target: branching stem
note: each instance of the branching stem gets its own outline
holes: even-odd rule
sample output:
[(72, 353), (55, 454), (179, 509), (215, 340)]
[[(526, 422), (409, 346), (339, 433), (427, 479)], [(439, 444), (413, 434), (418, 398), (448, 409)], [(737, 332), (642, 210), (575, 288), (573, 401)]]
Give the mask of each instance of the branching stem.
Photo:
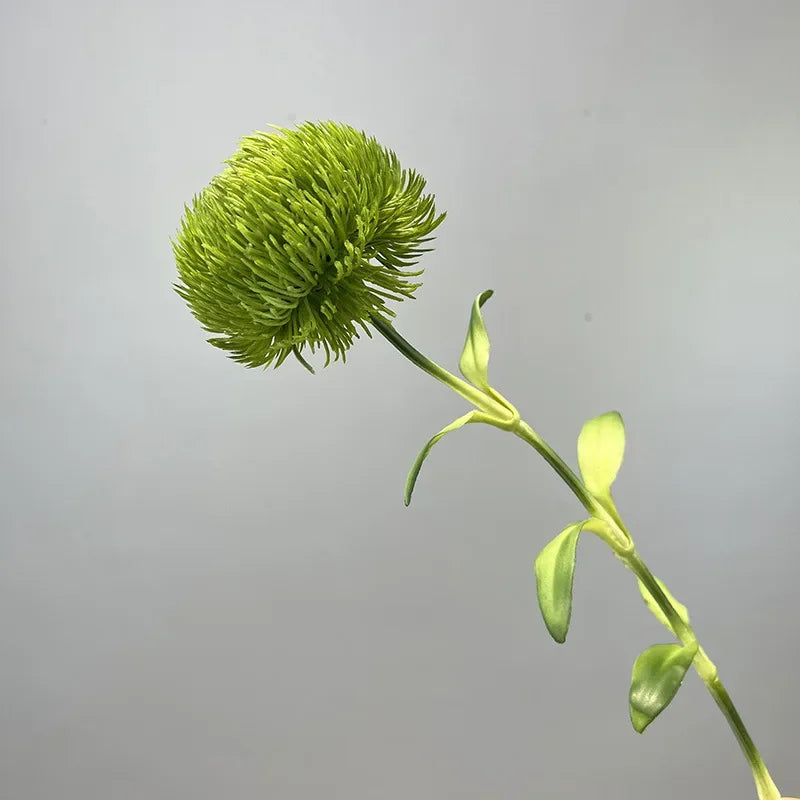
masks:
[[(521, 420), (513, 406), (494, 390), (488, 394), (437, 365), (413, 347), (388, 323), (376, 317), (371, 323), (401, 354), (424, 371), (444, 384), (486, 414), (488, 423), (513, 433), (534, 448), (556, 472), (591, 516), (606, 524), (602, 527), (610, 533), (601, 536), (624, 563), (644, 585), (666, 617), (674, 634), (682, 644), (692, 646), (698, 642), (690, 623), (685, 622), (635, 549), (630, 536), (618, 515), (609, 512), (587, 489), (583, 482), (558, 454), (525, 422)], [(751, 768), (760, 800), (780, 800), (781, 796), (727, 691), (718, 676), (717, 669), (702, 648), (698, 648), (693, 664), (730, 726)]]

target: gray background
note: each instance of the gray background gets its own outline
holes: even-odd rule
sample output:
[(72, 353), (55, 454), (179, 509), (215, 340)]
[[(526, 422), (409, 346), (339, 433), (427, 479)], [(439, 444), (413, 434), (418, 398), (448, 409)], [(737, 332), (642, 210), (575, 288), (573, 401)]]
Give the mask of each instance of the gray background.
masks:
[(247, 371), (212, 348), (171, 287), (175, 274), (170, 245), (184, 202), (205, 185), (244, 134), (269, 124), (333, 118), (366, 129), (424, 174), (447, 216), (418, 301), (401, 307), (397, 326), (434, 359), (455, 368), (472, 298), (488, 286), (497, 290), (485, 313), (493, 344), (492, 381), (570, 462), (581, 422), (612, 407), (625, 415), (630, 445), (615, 496), (645, 558), (684, 602), (784, 793), (800, 794), (797, 582), (800, 364), (800, 6), (799, 2), (355, 2), (6, 2), (0, 26), (2, 291), (0, 295), (0, 797), (4, 800), (173, 800), (177, 798), (386, 799), (580, 797), (753, 798), (749, 772), (723, 719), (694, 674), (667, 712), (640, 738), (628, 725), (626, 696), (631, 663), (641, 648), (669, 637), (642, 607), (633, 580), (596, 540), (586, 537), (579, 555), (573, 628), (564, 648), (550, 642), (537, 610), (531, 561), (549, 538), (579, 515), (575, 501), (530, 449), (494, 429), (468, 428), (442, 443), (427, 463), (410, 510), (400, 503), (406, 471), (422, 442), (467, 407), (376, 339), (359, 342), (348, 362), (310, 376), (295, 364), (275, 372)]

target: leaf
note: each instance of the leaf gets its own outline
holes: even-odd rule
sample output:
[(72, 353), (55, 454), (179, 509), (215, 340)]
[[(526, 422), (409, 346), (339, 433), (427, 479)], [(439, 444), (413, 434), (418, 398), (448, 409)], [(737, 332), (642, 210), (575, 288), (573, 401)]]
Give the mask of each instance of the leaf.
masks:
[(633, 667), (629, 700), (630, 716), (634, 729), (641, 734), (674, 698), (697, 651), (699, 645), (695, 644), (689, 647), (678, 644), (661, 644), (648, 647), (636, 660)]
[(605, 541), (610, 541), (613, 537), (613, 532), (610, 525), (605, 521), (596, 517), (591, 517), (584, 522), (583, 528), (600, 536)]
[(612, 411), (585, 422), (578, 438), (578, 459), (580, 471), (587, 489), (610, 510), (614, 508), (610, 490), (623, 461), (625, 446), (625, 433), (623, 421), (619, 413)]
[(405, 488), (404, 502), (407, 507), (410, 503), (415, 484), (423, 463), (433, 447), (443, 436), (471, 422), (481, 421), (482, 416), (478, 411), (474, 410), (462, 416), (440, 431), (429, 440), (418, 455), (408, 475)]
[(315, 374), (315, 370), (302, 355), (298, 346), (295, 345), (292, 349), (292, 351), (296, 358), (302, 366), (312, 374)]
[(493, 290), (486, 290), (476, 298), (473, 304), (466, 340), (459, 362), (459, 368), (463, 376), (475, 386), (485, 391), (489, 390), (488, 373), (488, 367), (490, 347), (489, 338), (482, 317), (480, 309), (493, 294)]
[[(637, 579), (640, 592), (647, 606), (656, 618), (669, 630), (674, 632), (666, 616), (642, 581)], [(656, 578), (658, 584), (681, 618), (688, 626), (689, 622), (689, 616), (687, 607), (675, 599), (666, 587), (662, 581)]]
[(570, 622), (572, 606), (573, 583), (577, 544), (584, 522), (571, 524), (545, 546), (536, 558), (534, 567), (537, 584), (537, 592), (540, 609), (547, 629), (556, 642), (561, 643), (565, 641)]

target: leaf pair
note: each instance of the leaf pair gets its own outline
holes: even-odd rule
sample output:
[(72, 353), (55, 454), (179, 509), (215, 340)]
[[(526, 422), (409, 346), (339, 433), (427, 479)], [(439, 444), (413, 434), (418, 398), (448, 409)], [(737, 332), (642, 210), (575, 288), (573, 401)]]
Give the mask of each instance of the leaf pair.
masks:
[[(634, 663), (629, 696), (629, 706), (631, 721), (635, 730), (641, 734), (674, 698), (698, 650), (698, 646), (695, 642), (690, 647), (679, 644), (662, 644), (652, 646), (644, 651)], [(656, 618), (672, 633), (677, 634), (667, 617), (643, 582), (639, 579), (638, 586), (646, 605)], [(690, 625), (687, 607), (675, 599), (661, 580), (656, 579), (657, 584), (685, 624)]]
[[(606, 540), (610, 535), (608, 524), (596, 517), (567, 527), (542, 549), (534, 564), (539, 604), (547, 628), (553, 638), (561, 644), (565, 641), (570, 622), (572, 606), (573, 580), (578, 539), (583, 529), (591, 530)], [(616, 517), (616, 510), (609, 490), (624, 459), (625, 433), (621, 416), (616, 412), (609, 412), (588, 421), (583, 427), (578, 438), (578, 462), (585, 486), (605, 509)]]
[[(590, 530), (604, 537), (609, 527), (594, 517), (567, 527), (545, 546), (535, 560), (534, 569), (536, 577), (538, 601), (547, 629), (558, 644), (565, 641), (571, 617), (574, 575), (578, 537), (583, 530)], [(637, 586), (650, 612), (671, 632), (675, 631), (655, 599), (640, 579)], [(663, 583), (656, 579), (659, 586), (685, 624), (690, 624), (687, 607), (676, 600)]]
[[(639, 656), (634, 664), (629, 695), (629, 706), (631, 721), (635, 730), (641, 734), (674, 698), (697, 651), (697, 645), (686, 647), (677, 643), (651, 646)], [(587, 522), (579, 522), (569, 526), (545, 546), (537, 558), (535, 564), (539, 605), (548, 631), (556, 642), (561, 643), (565, 641), (571, 619), (574, 572), (578, 539)], [(657, 617), (660, 613), (665, 625), (669, 628), (668, 622), (646, 589), (642, 586), (643, 596)], [(685, 607), (678, 603), (679, 611), (688, 623)]]
[[(489, 339), (481, 313), (481, 308), (492, 295), (494, 290), (487, 290), (477, 297), (473, 304), (465, 344), (459, 362), (459, 368), (463, 376), (475, 387), (485, 392), (491, 392), (488, 380), (488, 367), (490, 347)], [(477, 410), (473, 410), (454, 421), (436, 434), (427, 442), (417, 457), (408, 475), (405, 488), (404, 503), (408, 507), (420, 471), (423, 463), (436, 443), (447, 434), (470, 423), (491, 421), (488, 415)]]
[[(578, 539), (584, 529), (591, 530), (607, 540), (611, 530), (608, 522), (594, 517), (567, 527), (542, 549), (534, 564), (539, 604), (547, 629), (555, 641), (561, 643), (565, 641), (571, 618), (574, 575)], [(679, 644), (654, 645), (643, 652), (634, 664), (629, 695), (629, 706), (631, 721), (635, 730), (641, 734), (674, 698), (698, 649), (696, 643), (690, 647)], [(609, 412), (586, 422), (578, 438), (578, 459), (581, 475), (587, 489), (614, 521), (619, 522), (619, 516), (611, 494), (611, 487), (623, 462), (625, 446), (625, 431), (621, 416), (616, 412)], [(651, 593), (640, 580), (640, 592), (651, 611), (670, 631), (674, 629)], [(677, 602), (659, 580), (659, 586), (683, 620), (688, 624), (688, 613), (685, 606)]]

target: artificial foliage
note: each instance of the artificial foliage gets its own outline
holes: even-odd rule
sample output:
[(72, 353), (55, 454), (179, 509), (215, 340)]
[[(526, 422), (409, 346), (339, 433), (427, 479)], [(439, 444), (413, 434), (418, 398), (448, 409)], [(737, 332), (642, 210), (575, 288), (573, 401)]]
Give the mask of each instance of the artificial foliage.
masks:
[(361, 332), (377, 331), (408, 360), (455, 392), (469, 404), (469, 410), (430, 438), (409, 470), (404, 501), (409, 505), (425, 459), (443, 438), (467, 424), (486, 424), (519, 437), (541, 455), (576, 497), (585, 512), (542, 548), (533, 566), (540, 610), (547, 630), (556, 642), (565, 642), (569, 630), (576, 554), (582, 535), (597, 535), (635, 576), (646, 606), (668, 631), (669, 641), (646, 646), (633, 664), (627, 706), (632, 727), (641, 734), (668, 706), (693, 667), (726, 719), (750, 767), (759, 800), (782, 800), (779, 792), (711, 660), (698, 641), (687, 610), (643, 562), (615, 504), (611, 489), (624, 460), (625, 428), (621, 415), (613, 410), (586, 421), (577, 439), (577, 473), (551, 448), (489, 380), (490, 342), (481, 311), (492, 290), (478, 294), (472, 306), (457, 377), (419, 352), (394, 327), (388, 302), (411, 298), (419, 286), (417, 262), (442, 219), (419, 173), (402, 168), (396, 155), (365, 134), (341, 123), (321, 122), (246, 136), (224, 170), (188, 206), (173, 244), (180, 279), (175, 288), (205, 329), (215, 335), (209, 341), (246, 366), (279, 366), (292, 354), (310, 370), (302, 350), (323, 351), (326, 363), (342, 358)]

